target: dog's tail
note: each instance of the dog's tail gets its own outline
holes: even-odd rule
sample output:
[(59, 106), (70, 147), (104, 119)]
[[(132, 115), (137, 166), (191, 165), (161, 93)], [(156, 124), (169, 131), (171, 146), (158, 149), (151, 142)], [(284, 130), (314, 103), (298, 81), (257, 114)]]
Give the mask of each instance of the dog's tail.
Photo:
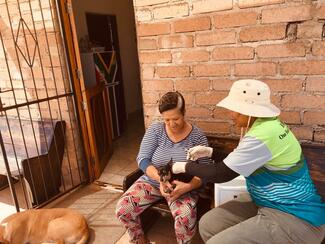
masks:
[(87, 226), (83, 236), (81, 238), (76, 244), (86, 244), (89, 238), (89, 230), (88, 226)]

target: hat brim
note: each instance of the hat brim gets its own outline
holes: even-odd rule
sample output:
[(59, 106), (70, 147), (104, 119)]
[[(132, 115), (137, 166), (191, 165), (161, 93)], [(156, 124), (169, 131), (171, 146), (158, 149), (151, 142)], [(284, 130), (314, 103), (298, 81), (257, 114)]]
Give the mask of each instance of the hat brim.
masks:
[(280, 109), (271, 103), (267, 104), (267, 105), (243, 103), (242, 101), (235, 101), (237, 100), (228, 96), (222, 100), (217, 104), (217, 106), (225, 108), (232, 111), (237, 112), (244, 115), (255, 117), (274, 117), (280, 115)]

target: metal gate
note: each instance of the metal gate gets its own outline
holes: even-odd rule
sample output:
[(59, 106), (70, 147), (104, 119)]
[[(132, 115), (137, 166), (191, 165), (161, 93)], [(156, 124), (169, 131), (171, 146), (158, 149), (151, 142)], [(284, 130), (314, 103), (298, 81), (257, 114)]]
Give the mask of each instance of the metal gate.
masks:
[(0, 165), (0, 204), (12, 205), (12, 198), (17, 211), (21, 208), (32, 208), (41, 206), (87, 181), (87, 165), (83, 151), (83, 144), (81, 138), (74, 91), (67, 67), (67, 58), (55, 1), (49, 0), (6, 0), (0, 2), (0, 130), (0, 142), (1, 146)]

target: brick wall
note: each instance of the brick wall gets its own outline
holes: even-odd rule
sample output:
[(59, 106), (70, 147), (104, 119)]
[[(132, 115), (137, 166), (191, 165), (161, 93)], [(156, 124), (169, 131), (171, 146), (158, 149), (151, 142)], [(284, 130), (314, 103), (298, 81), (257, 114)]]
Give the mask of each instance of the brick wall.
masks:
[(216, 103), (225, 97), (233, 81), (244, 78), (254, 78), (267, 82), (273, 91), (272, 102), (282, 109), (281, 117), (293, 130), (299, 139), (304, 141), (325, 142), (325, 39), (325, 1), (291, 0), (182, 0), (134, 0), (137, 29), (138, 45), (146, 126), (159, 116), (156, 103), (160, 96), (169, 90), (178, 90), (184, 95), (187, 103), (187, 116), (191, 121), (199, 126), (208, 134), (231, 136), (238, 136), (238, 130), (233, 127), (228, 112), (224, 109), (215, 107)]

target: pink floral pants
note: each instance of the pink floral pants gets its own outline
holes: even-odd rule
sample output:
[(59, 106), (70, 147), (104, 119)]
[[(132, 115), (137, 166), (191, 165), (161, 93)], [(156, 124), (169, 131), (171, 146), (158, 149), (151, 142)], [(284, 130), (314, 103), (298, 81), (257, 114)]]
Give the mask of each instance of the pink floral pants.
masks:
[[(154, 203), (163, 198), (158, 188), (140, 179), (139, 179), (125, 192), (117, 203), (116, 212), (117, 217), (122, 224), (127, 230), (130, 237), (130, 241), (134, 242), (144, 234), (142, 228), (140, 218), (140, 214)], [(183, 195), (173, 202), (170, 202), (166, 199), (174, 219), (174, 225), (176, 237), (178, 243), (188, 243), (195, 234), (197, 225), (197, 211), (196, 207), (198, 199), (198, 194), (188, 193)]]

